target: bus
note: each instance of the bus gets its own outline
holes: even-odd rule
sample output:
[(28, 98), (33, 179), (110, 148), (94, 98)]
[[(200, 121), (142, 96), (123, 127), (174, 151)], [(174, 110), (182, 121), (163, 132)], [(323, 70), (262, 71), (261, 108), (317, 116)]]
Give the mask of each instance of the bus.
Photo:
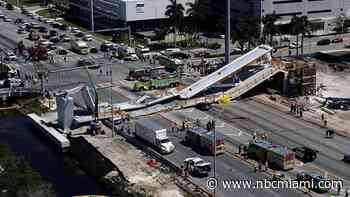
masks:
[(268, 162), (269, 165), (275, 166), (282, 169), (282, 170), (286, 170), (293, 169), (295, 164), (295, 153), (291, 150), (290, 150), (286, 147), (276, 144), (274, 144), (268, 141), (264, 140), (255, 140), (249, 143), (247, 152), (248, 156), (258, 161), (263, 163)]
[(89, 46), (87, 45), (88, 44), (80, 40), (75, 40), (77, 41), (72, 41), (71, 44), (71, 49), (75, 52), (79, 54), (85, 55), (89, 53)]
[(159, 64), (165, 66), (167, 70), (169, 70), (171, 72), (177, 71), (179, 67), (183, 67), (183, 61), (179, 59), (173, 58), (168, 57), (164, 55), (159, 55), (158, 58)]

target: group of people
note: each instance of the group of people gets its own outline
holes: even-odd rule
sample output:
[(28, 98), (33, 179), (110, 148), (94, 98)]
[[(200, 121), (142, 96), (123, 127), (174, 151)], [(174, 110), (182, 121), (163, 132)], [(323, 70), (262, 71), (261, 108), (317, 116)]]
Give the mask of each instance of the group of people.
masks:
[(292, 103), (290, 106), (290, 112), (300, 117), (303, 117), (303, 113), (304, 109), (302, 105), (300, 105)]
[(148, 60), (149, 64), (156, 64), (156, 59), (152, 56), (147, 56), (149, 55), (145, 56), (141, 55), (140, 57), (140, 61), (143, 62), (147, 62)]
[[(106, 70), (105, 74), (107, 75), (105, 76), (108, 76), (112, 75), (112, 71), (110, 70)], [(101, 76), (102, 74), (103, 76), (103, 69), (101, 68), (99, 72)]]

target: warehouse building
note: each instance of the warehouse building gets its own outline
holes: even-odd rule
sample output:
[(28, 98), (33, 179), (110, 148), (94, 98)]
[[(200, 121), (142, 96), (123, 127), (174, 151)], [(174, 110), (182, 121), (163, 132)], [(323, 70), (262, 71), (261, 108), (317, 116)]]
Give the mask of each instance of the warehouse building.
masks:
[(331, 29), (334, 22), (334, 18), (342, 14), (346, 16), (350, 16), (350, 0), (231, 0), (231, 11), (232, 15), (236, 16), (249, 15), (253, 15), (258, 17), (262, 17), (268, 14), (274, 13), (281, 17), (279, 23), (284, 24), (289, 23), (290, 20), (294, 15), (301, 16), (305, 15), (308, 16), (309, 20), (315, 23), (322, 23), (323, 30), (328, 32)]

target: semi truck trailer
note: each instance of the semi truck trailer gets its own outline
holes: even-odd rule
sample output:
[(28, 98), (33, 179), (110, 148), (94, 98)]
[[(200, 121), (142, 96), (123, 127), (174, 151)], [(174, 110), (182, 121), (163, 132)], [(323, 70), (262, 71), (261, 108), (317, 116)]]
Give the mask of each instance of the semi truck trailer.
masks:
[(134, 131), (135, 136), (148, 143), (155, 147), (163, 154), (168, 154), (174, 151), (175, 147), (171, 141), (169, 139), (167, 135), (167, 129), (158, 124), (154, 121), (149, 119), (143, 118), (145, 119), (140, 119), (135, 122), (135, 133)]

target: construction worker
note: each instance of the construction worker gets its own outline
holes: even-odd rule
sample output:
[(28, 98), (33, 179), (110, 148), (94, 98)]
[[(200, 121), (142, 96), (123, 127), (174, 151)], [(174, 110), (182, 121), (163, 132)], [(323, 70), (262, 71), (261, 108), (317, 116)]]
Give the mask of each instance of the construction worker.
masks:
[(349, 189), (346, 189), (344, 197), (349, 197), (348, 190)]
[(256, 130), (255, 132), (254, 130), (253, 137), (254, 142), (255, 141), (257, 136)]

